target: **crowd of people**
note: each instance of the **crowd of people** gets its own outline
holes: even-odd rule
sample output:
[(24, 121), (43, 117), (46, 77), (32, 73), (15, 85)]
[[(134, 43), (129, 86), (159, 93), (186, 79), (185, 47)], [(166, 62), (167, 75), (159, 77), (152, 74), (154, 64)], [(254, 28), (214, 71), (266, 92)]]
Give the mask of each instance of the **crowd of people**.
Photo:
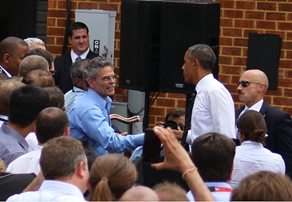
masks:
[[(16, 37), (6, 37), (0, 43), (0, 201), (7, 201), (141, 201), (145, 200), (158, 201), (199, 201), (292, 200), (292, 122), (289, 114), (267, 104), (264, 100), (264, 96), (268, 89), (269, 82), (265, 73), (258, 69), (246, 70), (240, 76), (237, 87), (239, 100), (245, 105), (235, 111), (233, 97), (223, 84), (212, 76), (212, 72), (216, 59), (212, 48), (204, 44), (193, 45), (186, 50), (184, 57), (184, 63), (181, 68), (186, 83), (194, 84), (194, 91), (187, 104), (186, 110), (176, 109), (168, 112), (164, 122), (158, 122), (153, 130), (163, 145), (158, 162), (153, 163), (143, 162), (143, 146), (145, 137), (145, 133), (133, 135), (123, 131), (119, 134), (111, 123), (110, 109), (117, 79), (113, 64), (109, 59), (97, 55), (89, 49), (89, 29), (83, 22), (75, 22), (69, 27), (68, 40), (72, 47), (69, 53), (56, 58), (47, 50), (44, 42), (37, 38), (28, 38), (24, 40)], [(137, 185), (138, 177), (151, 178), (155, 176), (145, 176), (134, 161), (147, 166), (155, 171), (172, 170), (180, 174), (188, 188), (182, 187), (174, 180), (159, 182), (149, 188), (143, 184)], [(131, 159), (123, 155), (124, 151), (134, 151)]]

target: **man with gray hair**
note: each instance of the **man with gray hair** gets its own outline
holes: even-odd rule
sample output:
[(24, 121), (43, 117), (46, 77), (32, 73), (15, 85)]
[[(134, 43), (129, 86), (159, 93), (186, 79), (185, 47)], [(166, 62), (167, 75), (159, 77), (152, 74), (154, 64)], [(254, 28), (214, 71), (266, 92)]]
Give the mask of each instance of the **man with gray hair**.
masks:
[(23, 193), (18, 195), (14, 195), (10, 197), (7, 201), (80, 201), (84, 201), (83, 193), (87, 190), (87, 185), (89, 174), (85, 152), (81, 142), (77, 139), (63, 136), (61, 137), (57, 137), (50, 140), (45, 144), (42, 150), (40, 160), (40, 166), (45, 180), (38, 191), (32, 191)]
[(49, 71), (49, 65), (47, 61), (44, 57), (37, 55), (31, 55), (26, 57), (20, 62), (19, 69), (19, 76), (25, 77), (27, 74), (33, 70), (41, 69), (42, 70)]
[(73, 89), (69, 91), (65, 94), (65, 102), (66, 114), (67, 112), (67, 115), (77, 102), (87, 90), (88, 88), (86, 81), (84, 77), (84, 71), (89, 64), (90, 60), (91, 59), (81, 59), (72, 64), (70, 71), (70, 75), (73, 82)]
[(192, 109), (188, 107), (186, 114), (186, 122), (188, 119), (188, 115), (192, 110), (191, 117), (191, 128), (190, 133), (186, 134), (189, 129), (190, 125), (186, 123), (185, 128), (182, 140), (182, 144), (189, 143), (187, 144), (192, 144), (193, 140), (202, 134), (210, 132), (217, 132), (231, 138), (235, 138), (235, 132), (234, 103), (230, 93), (223, 84), (214, 78), (212, 71), (216, 61), (216, 57), (212, 49), (208, 45), (202, 44), (198, 44), (190, 47), (186, 52), (184, 58), (184, 63), (182, 67), (185, 82), (193, 84), (195, 87), (194, 93), (196, 96)]
[(46, 50), (45, 44), (41, 39), (34, 37), (30, 37), (23, 40), (28, 44), (29, 50), (33, 49), (40, 48), (44, 50)]
[(9, 78), (13, 76), (18, 76), (19, 72), (19, 65), (24, 56), (28, 50), (28, 46), (26, 42), (21, 39), (17, 37), (7, 37), (0, 42), (0, 73), (7, 75)]
[(96, 57), (91, 60), (85, 71), (85, 78), (89, 86), (88, 91), (84, 94), (73, 108), (68, 114), (70, 122), (71, 136), (81, 139), (88, 139), (92, 147), (93, 147), (97, 156), (112, 152), (120, 153), (129, 150), (133, 150), (138, 146), (142, 145), (144, 141), (144, 134), (128, 135), (126, 136), (118, 135), (114, 132), (109, 115), (112, 99), (108, 96), (113, 96), (115, 92), (115, 84), (117, 76), (114, 72), (114, 68), (112, 62), (106, 58), (102, 57)]

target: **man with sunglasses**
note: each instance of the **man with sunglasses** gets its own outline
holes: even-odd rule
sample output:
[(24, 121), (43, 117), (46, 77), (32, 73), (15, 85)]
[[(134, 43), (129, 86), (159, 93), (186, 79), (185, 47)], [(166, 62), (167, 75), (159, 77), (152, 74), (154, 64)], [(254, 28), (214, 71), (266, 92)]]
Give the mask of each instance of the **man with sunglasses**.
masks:
[(245, 111), (250, 110), (254, 110), (260, 112), (264, 117), (267, 127), (268, 133), (266, 139), (266, 147), (273, 152), (278, 153), (282, 156), (285, 162), (286, 166), (286, 174), (292, 179), (292, 123), (291, 118), (289, 114), (267, 104), (263, 99), (268, 87), (269, 82), (267, 77), (265, 73), (260, 70), (252, 69), (244, 72), (241, 76), (239, 80), (237, 89), (238, 91), (239, 100), (246, 105), (236, 110), (236, 119), (242, 115)]
[(70, 136), (81, 139), (88, 139), (97, 156), (99, 156), (111, 152), (121, 153), (121, 152), (134, 150), (137, 147), (142, 145), (144, 141), (144, 134), (128, 135), (124, 136), (125, 134), (121, 135), (117, 135), (112, 127), (111, 121), (109, 115), (112, 99), (108, 96), (113, 96), (115, 92), (115, 85), (117, 76), (114, 72), (114, 68), (111, 61), (104, 57), (96, 57), (91, 60), (88, 66), (84, 71), (84, 75), (88, 86), (88, 91), (83, 94), (83, 95), (69, 113), (70, 127), (71, 131)]

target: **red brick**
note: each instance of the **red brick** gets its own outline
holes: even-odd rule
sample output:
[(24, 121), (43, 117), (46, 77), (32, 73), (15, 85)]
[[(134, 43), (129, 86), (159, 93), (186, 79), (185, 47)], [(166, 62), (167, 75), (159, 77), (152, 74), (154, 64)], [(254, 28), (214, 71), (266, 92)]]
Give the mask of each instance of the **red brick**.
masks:
[(276, 11), (277, 7), (277, 4), (275, 3), (259, 2), (257, 2), (257, 9), (260, 10), (269, 10)]
[(290, 11), (291, 13), (292, 9), (292, 4), (283, 3), (279, 3), (278, 6), (278, 10), (281, 11)]
[(99, 5), (99, 9), (106, 10), (114, 11), (118, 11), (118, 4), (112, 4), (104, 3), (100, 3)]
[(74, 10), (78, 9), (78, 3), (76, 2), (71, 2), (71, 9), (75, 9)]
[(283, 94), (283, 89), (281, 88), (276, 88), (278, 89), (268, 90), (267, 89), (266, 95), (277, 96), (282, 96)]
[(60, 27), (66, 27), (66, 19), (57, 19), (57, 26)]
[(278, 79), (278, 86), (292, 86), (292, 79)]
[(248, 45), (248, 39), (236, 38), (234, 38), (234, 45), (237, 46), (243, 46), (247, 47)]
[(283, 30), (290, 30), (288, 31), (292, 30), (292, 23), (287, 23), (289, 22), (285, 23), (287, 22), (279, 22), (278, 25), (278, 29)]
[(252, 20), (235, 20), (234, 26), (238, 28), (254, 28), (254, 21)]
[(236, 1), (231, 0), (233, 1), (223, 0), (225, 1), (221, 1), (221, 8), (225, 8), (223, 9), (228, 8), (234, 8), (235, 4), (234, 2)]
[(243, 18), (243, 11), (231, 10), (223, 10), (223, 16), (221, 17), (226, 18)]
[(222, 74), (232, 74), (239, 75), (241, 73), (241, 69), (237, 67), (229, 66), (222, 66), (221, 71)]
[(252, 33), (262, 34), (263, 32), (263, 30), (254, 30), (246, 29), (248, 30), (244, 30), (244, 37), (249, 37), (249, 34)]
[(243, 47), (243, 49), (242, 54), (243, 52), (242, 56), (247, 56), (248, 54), (248, 47)]
[(241, 55), (241, 49), (239, 48), (233, 48), (227, 47), (223, 47), (222, 50), (222, 54), (225, 55)]
[(283, 93), (284, 97), (292, 97), (292, 89), (284, 89), (284, 95)]
[(225, 19), (221, 18), (220, 23), (220, 27), (233, 27), (233, 20), (231, 19)]
[(57, 36), (64, 35), (65, 29), (66, 28), (51, 28), (47, 29), (47, 35), (52, 35)]
[(292, 32), (287, 32), (287, 33), (286, 36), (287, 34), (286, 40), (292, 40)]
[(47, 26), (55, 26), (56, 25), (56, 21), (55, 18), (47, 18)]
[(235, 8), (238, 9), (247, 9), (254, 10), (256, 5), (255, 2), (241, 1), (236, 1), (236, 5)]
[(286, 51), (286, 58), (288, 59), (292, 59), (292, 51)]
[(48, 17), (54, 18), (52, 17), (58, 17), (56, 18), (61, 17), (66, 18), (66, 11), (64, 10), (48, 10)]
[(241, 73), (241, 72), (240, 70), (240, 74), (236, 75), (232, 75), (231, 82), (232, 83), (237, 85), (237, 84), (239, 81)]
[(277, 97), (273, 97), (273, 104), (276, 105), (282, 105), (291, 106), (292, 104), (292, 100), (291, 98)]
[(291, 21), (292, 19), (292, 13), (287, 13), (287, 21)]
[(52, 8), (56, 8), (57, 6), (57, 1), (49, 0), (48, 3), (48, 9)]
[(224, 28), (223, 29), (223, 33), (220, 35), (226, 36), (241, 37), (242, 37), (242, 30), (240, 29)]
[(287, 34), (283, 31), (275, 31), (271, 30), (270, 32), (270, 30), (265, 34), (270, 34), (279, 35), (279, 37), (283, 39), (283, 38), (287, 38), (284, 36)]
[(274, 13), (268, 12), (266, 14), (266, 20), (280, 20), (285, 21), (286, 18), (286, 14), (284, 13), (278, 13), (272, 12)]
[(178, 98), (185, 99), (185, 94), (177, 93), (168, 93), (168, 96), (166, 97), (171, 98)]
[(285, 73), (285, 78), (292, 78), (292, 70), (290, 71), (291, 70), (286, 70)]
[(230, 83), (231, 79), (231, 76), (229, 75), (223, 75), (219, 74), (218, 76), (218, 80), (222, 82), (223, 83)]
[(151, 113), (149, 114), (156, 115), (164, 116), (165, 112), (165, 108), (160, 108), (162, 107), (157, 108), (155, 107), (151, 107), (149, 111)]
[(48, 44), (53, 45), (55, 42), (55, 38), (53, 37), (47, 37), (46, 40), (46, 45), (50, 45)]
[(247, 61), (247, 58), (241, 58), (237, 57), (233, 59), (233, 65), (246, 65)]
[(292, 47), (292, 42), (288, 42), (284, 41), (282, 43), (282, 49), (290, 49), (291, 51)]
[(289, 114), (290, 116), (292, 113), (292, 108), (284, 107), (282, 107), (282, 111), (283, 111)]
[(220, 64), (224, 64), (228, 65), (229, 63), (229, 66), (232, 62), (232, 58), (230, 57), (220, 56), (219, 58), (219, 62)]
[(276, 26), (275, 22), (260, 21), (257, 21), (256, 24), (256, 28), (265, 29), (275, 29), (276, 27)]
[(264, 12), (258, 12), (250, 11), (246, 11), (245, 14), (245, 19), (264, 19)]
[(231, 38), (224, 37), (220, 37), (220, 38), (219, 42), (220, 46), (224, 45), (228, 45), (231, 46), (232, 44), (233, 39)]
[(232, 84), (226, 84), (225, 87), (231, 92), (235, 92), (233, 93), (237, 92), (237, 83), (236, 85)]

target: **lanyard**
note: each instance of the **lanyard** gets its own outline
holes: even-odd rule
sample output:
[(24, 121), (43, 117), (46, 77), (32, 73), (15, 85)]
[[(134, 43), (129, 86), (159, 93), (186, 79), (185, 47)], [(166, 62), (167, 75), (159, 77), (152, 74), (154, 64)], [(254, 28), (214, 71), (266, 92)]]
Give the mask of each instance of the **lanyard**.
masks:
[(227, 187), (223, 187), (211, 186), (213, 187), (208, 187), (208, 189), (212, 192), (232, 192), (232, 189)]

